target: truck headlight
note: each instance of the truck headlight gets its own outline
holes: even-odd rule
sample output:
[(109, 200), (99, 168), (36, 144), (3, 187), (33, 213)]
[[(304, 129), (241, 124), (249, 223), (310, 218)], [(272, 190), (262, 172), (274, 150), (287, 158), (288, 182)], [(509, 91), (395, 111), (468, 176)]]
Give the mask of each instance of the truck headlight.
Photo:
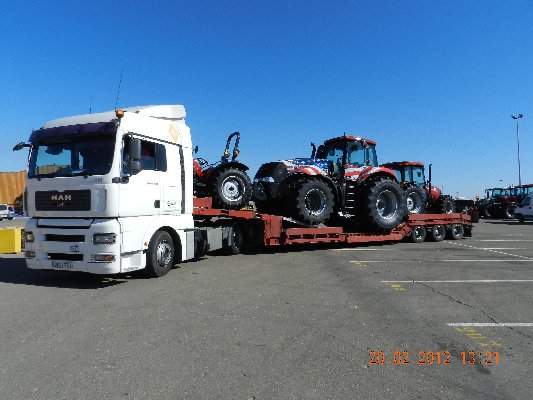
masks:
[(33, 232), (29, 231), (26, 231), (25, 234), (25, 241), (28, 242), (34, 242), (34, 236)]
[(25, 251), (25, 257), (30, 259), (35, 258), (35, 252), (33, 251)]
[(112, 244), (116, 242), (116, 234), (112, 233), (95, 233), (93, 236), (93, 244)]

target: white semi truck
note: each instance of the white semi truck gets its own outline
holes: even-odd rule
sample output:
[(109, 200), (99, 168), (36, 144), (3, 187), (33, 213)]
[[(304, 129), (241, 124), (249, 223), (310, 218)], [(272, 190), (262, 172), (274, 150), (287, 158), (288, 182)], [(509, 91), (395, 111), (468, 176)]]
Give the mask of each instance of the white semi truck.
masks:
[[(109, 274), (145, 269), (154, 276), (165, 275), (174, 263), (193, 258), (202, 233), (194, 227), (193, 212), (193, 165), (190, 129), (185, 122), (186, 111), (180, 104), (136, 107), (101, 113), (76, 116), (51, 121), (32, 133), (29, 142), (19, 144), (14, 148), (30, 147), (29, 167), (25, 195), (26, 214), (31, 218), (25, 228), (26, 241), (25, 254), (28, 267), (35, 269), (54, 269)], [(228, 235), (228, 230), (216, 229), (206, 234), (204, 229), (204, 239), (209, 235), (212, 249), (222, 246), (222, 234)]]
[(462, 214), (438, 214), (410, 215), (396, 228), (386, 233), (360, 232), (347, 232), (341, 227), (306, 227), (281, 216), (255, 213), (252, 209), (232, 210), (212, 208), (212, 198), (194, 198), (193, 193), (193, 165), (190, 129), (185, 122), (185, 109), (180, 104), (136, 107), (102, 113), (82, 115), (50, 121), (32, 133), (28, 143), (19, 143), (13, 150), (30, 149), (24, 204), (26, 214), (30, 217), (25, 229), (25, 255), (28, 268), (77, 271), (99, 274), (125, 273), (144, 269), (150, 276), (164, 276), (176, 263), (194, 258), (209, 251), (225, 248), (236, 255), (245, 247), (319, 243), (363, 243), (401, 240), (407, 237), (418, 243), (427, 237), (433, 240), (443, 240), (446, 233), (451, 239), (458, 239), (471, 232), (470, 216)]

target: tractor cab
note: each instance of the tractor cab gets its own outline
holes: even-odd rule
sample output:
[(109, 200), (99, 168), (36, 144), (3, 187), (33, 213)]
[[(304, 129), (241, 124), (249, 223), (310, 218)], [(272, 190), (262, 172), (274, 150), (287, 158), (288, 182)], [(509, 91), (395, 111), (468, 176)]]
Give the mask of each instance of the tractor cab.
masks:
[(426, 184), (426, 181), (424, 169), (424, 164), (419, 162), (404, 161), (400, 162), (393, 162), (382, 165), (393, 170), (396, 174), (399, 182), (404, 185), (416, 186), (422, 188), (424, 188)]
[(316, 152), (313, 150), (312, 158), (328, 159), (330, 165), (332, 164), (334, 170), (337, 171), (343, 167), (345, 168), (349, 166), (353, 167), (378, 166), (377, 156), (375, 147), (376, 143), (373, 141), (357, 137), (349, 136), (344, 136), (327, 140), (323, 144), (319, 146)]

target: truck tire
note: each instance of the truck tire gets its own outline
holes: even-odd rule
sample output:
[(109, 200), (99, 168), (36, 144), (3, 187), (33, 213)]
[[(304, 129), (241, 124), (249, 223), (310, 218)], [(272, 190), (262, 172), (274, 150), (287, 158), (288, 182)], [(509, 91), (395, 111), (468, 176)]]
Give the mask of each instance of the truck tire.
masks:
[(165, 231), (156, 231), (151, 239), (146, 253), (147, 261), (145, 270), (146, 274), (152, 277), (160, 277), (166, 275), (171, 269), (173, 265), (174, 255), (174, 244), (171, 235)]
[(231, 226), (230, 234), (228, 240), (228, 245), (227, 252), (231, 255), (238, 255), (243, 251), (245, 243), (245, 232), (243, 226), (238, 223)]
[(292, 206), (295, 218), (305, 223), (313, 225), (317, 225), (327, 220), (333, 212), (334, 202), (334, 196), (332, 190), (324, 181), (317, 179), (302, 179), (296, 185), (294, 197), (292, 200)]
[(504, 218), (511, 219), (515, 218), (515, 212), (517, 208), (518, 207), (514, 204), (510, 204), (505, 207), (503, 212), (504, 216)]
[(452, 196), (442, 196), (441, 201), (440, 199), (439, 211), (444, 214), (450, 214), (455, 212), (455, 207)]
[(423, 214), (425, 211), (426, 196), (426, 192), (422, 189), (418, 187), (411, 187), (405, 191), (406, 196), (406, 200), (407, 210), (408, 214)]
[(425, 227), (423, 226), (414, 226), (411, 232), (411, 233), (410, 237), (412, 242), (416, 243), (420, 243), (424, 241), (425, 240), (427, 235), (427, 231)]
[(247, 205), (252, 193), (252, 183), (245, 171), (235, 168), (223, 168), (215, 174), (212, 184), (211, 191), (213, 198), (214, 207), (230, 209), (238, 209)]
[(363, 223), (371, 230), (383, 231), (392, 229), (401, 223), (407, 212), (407, 208), (404, 190), (396, 182), (389, 179), (380, 179), (371, 182), (366, 190), (363, 194), (364, 198), (363, 207)]
[(446, 236), (446, 229), (445, 225), (439, 225), (434, 225), (432, 228), (431, 235), (431, 239), (436, 242), (438, 242), (444, 240)]
[(448, 237), (453, 240), (459, 240), (463, 238), (465, 233), (464, 226), (461, 224), (452, 224), (449, 231), (448, 232)]

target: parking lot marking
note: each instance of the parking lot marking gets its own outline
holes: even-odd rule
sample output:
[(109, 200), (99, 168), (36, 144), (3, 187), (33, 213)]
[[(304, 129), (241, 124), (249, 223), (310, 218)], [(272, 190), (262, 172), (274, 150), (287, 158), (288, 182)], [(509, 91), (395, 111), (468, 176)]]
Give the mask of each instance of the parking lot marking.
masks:
[(533, 283), (533, 279), (529, 280), (394, 280), (380, 281), (383, 283)]
[(533, 242), (533, 240), (525, 239), (469, 239), (473, 241), (486, 242)]
[(527, 248), (507, 248), (504, 247), (500, 248), (480, 248), (483, 250), (527, 250)]
[(481, 259), (471, 260), (460, 260), (462, 259), (457, 260), (453, 260), (449, 259), (451, 260), (434, 260), (431, 262), (439, 262), (437, 261), (446, 262), (533, 262), (533, 259), (487, 259), (479, 260)]
[(457, 327), (533, 327), (533, 323), (508, 322), (506, 323), (447, 323), (448, 326)]
[(479, 247), (463, 244), (451, 241), (446, 241), (446, 243), (453, 244), (458, 246), (465, 247), (478, 250), (484, 250), (490, 252), (508, 256), (516, 257), (531, 260), (533, 260), (532, 258), (520, 255), (493, 250), (484, 249)]
[(381, 251), (384, 249), (370, 248), (343, 248), (339, 249), (334, 249), (334, 251)]
[(407, 289), (402, 287), (402, 286), (396, 283), (385, 283), (385, 285), (389, 286), (391, 288), (396, 291), (406, 291)]

